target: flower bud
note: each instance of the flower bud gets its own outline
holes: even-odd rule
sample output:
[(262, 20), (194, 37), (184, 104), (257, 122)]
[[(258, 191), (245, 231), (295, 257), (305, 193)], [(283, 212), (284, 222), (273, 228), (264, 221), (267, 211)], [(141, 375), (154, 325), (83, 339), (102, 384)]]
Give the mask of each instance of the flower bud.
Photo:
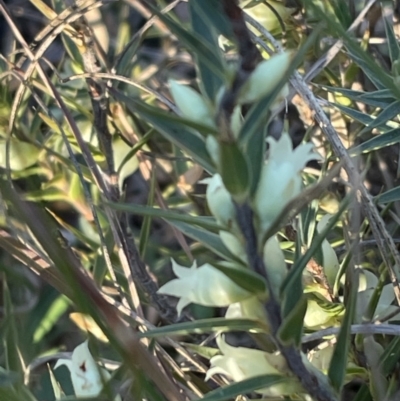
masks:
[(244, 85), (240, 92), (238, 99), (238, 104), (250, 103), (255, 102), (272, 91), (283, 77), (288, 69), (292, 59), (292, 55), (289, 51), (272, 56), (269, 60), (265, 60), (258, 64)]
[(201, 182), (208, 184), (206, 194), (207, 201), (209, 209), (216, 219), (218, 223), (228, 228), (230, 228), (234, 225), (235, 221), (235, 210), (230, 193), (226, 189), (219, 174), (216, 174), (209, 178), (206, 179)]
[(225, 307), (233, 303), (243, 300), (252, 296), (252, 294), (238, 285), (218, 269), (207, 263), (198, 268), (195, 261), (190, 269), (179, 265), (172, 259), (172, 267), (175, 274), (178, 278), (171, 281), (162, 286), (158, 291), (158, 293), (174, 296), (180, 298), (177, 307), (178, 316), (180, 315), (184, 307), (191, 303), (194, 303), (205, 306)]
[(216, 126), (212, 115), (211, 108), (200, 94), (188, 86), (180, 84), (174, 80), (169, 80), (170, 91), (175, 103), (181, 112), (183, 116), (195, 122), (215, 128)]

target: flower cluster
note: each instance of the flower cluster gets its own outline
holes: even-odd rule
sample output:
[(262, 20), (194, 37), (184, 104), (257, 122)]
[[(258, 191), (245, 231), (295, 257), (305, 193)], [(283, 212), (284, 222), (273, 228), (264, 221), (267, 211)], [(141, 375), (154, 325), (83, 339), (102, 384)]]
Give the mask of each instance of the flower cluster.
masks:
[[(158, 293), (178, 297), (177, 311), (180, 316), (184, 307), (192, 303), (205, 306), (226, 307), (226, 318), (246, 318), (261, 321), (268, 330), (269, 325), (264, 306), (265, 301), (270, 295), (279, 300), (281, 286), (287, 274), (287, 269), (283, 252), (277, 237), (268, 234), (288, 203), (301, 194), (303, 183), (301, 173), (308, 162), (319, 157), (313, 150), (313, 143), (303, 144), (294, 149), (290, 136), (285, 131), (278, 140), (268, 138), (269, 150), (269, 157), (262, 167), (258, 185), (248, 200), (254, 212), (254, 225), (257, 229), (258, 243), (263, 259), (272, 294), (257, 290), (252, 291), (251, 287), (237, 279), (237, 271), (248, 271), (248, 261), (251, 256), (246, 253), (245, 240), (237, 222), (235, 202), (239, 199), (233, 197), (222, 168), (225, 142), (218, 139), (214, 134), (218, 128), (214, 119), (218, 107), (194, 90), (170, 80), (171, 94), (183, 117), (208, 127), (213, 134), (205, 135), (205, 144), (211, 158), (223, 177), (217, 173), (202, 181), (207, 185), (206, 196), (209, 209), (220, 227), (219, 238), (227, 249), (227, 260), (216, 266), (207, 263), (198, 267), (196, 262), (189, 268), (181, 266), (172, 260), (172, 268), (176, 278), (162, 286)], [(206, 380), (216, 374), (224, 374), (236, 382), (264, 374), (282, 375), (282, 382), (259, 391), (262, 395), (273, 396), (282, 396), (302, 392), (301, 384), (291, 374), (282, 355), (278, 352), (268, 353), (263, 351), (229, 346), (221, 335), (217, 341), (220, 354), (210, 359), (211, 366), (207, 374)], [(236, 100), (236, 105), (230, 120), (230, 130), (237, 142), (239, 151), (233, 155), (240, 155), (240, 138), (242, 126), (241, 105), (257, 102), (275, 89), (278, 82), (282, 80), (290, 65), (292, 58), (291, 53), (283, 53), (264, 61), (258, 65), (240, 90)], [(327, 272), (330, 282), (334, 281), (338, 263), (333, 257), (334, 253), (328, 242), (323, 245), (328, 267)], [(288, 87), (284, 86), (272, 109), (287, 96)], [(246, 189), (244, 197), (250, 196)], [(218, 104), (218, 96), (214, 103)]]

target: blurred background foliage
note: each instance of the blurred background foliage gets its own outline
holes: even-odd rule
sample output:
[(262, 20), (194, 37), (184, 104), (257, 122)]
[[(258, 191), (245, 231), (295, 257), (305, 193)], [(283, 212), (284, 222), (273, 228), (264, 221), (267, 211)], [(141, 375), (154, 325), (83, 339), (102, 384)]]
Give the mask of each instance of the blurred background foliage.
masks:
[[(185, 265), (235, 259), (218, 236), (219, 226), (210, 214), (205, 198), (206, 186), (199, 181), (215, 172), (216, 167), (206, 148), (206, 137), (213, 131), (205, 122), (182, 117), (171, 96), (168, 83), (172, 78), (201, 92), (215, 110), (221, 86), (230, 84), (239, 52), (217, 0), (188, 0), (0, 0), (0, 192), (1, 196), (0, 265), (1, 300), (0, 399), (5, 401), (74, 399), (68, 371), (64, 367), (51, 372), (53, 364), (89, 336), (93, 352), (113, 374), (111, 384), (101, 399), (111, 399), (118, 391), (124, 400), (177, 398), (159, 380), (158, 373), (175, 382), (185, 400), (204, 397), (207, 401), (240, 398), (260, 398), (253, 391), (267, 382), (254, 380), (224, 387), (228, 382), (222, 377), (203, 382), (209, 358), (216, 354), (214, 332), (226, 331), (231, 344), (250, 347), (266, 345), (262, 326), (242, 319), (223, 320), (224, 310), (191, 304), (179, 321), (174, 311), (176, 300), (156, 295), (157, 287), (172, 278), (170, 258)], [(386, 233), (397, 247), (399, 236), (400, 49), (398, 44), (400, 7), (398, 2), (349, 0), (319, 1), (296, 0), (278, 1), (244, 0), (239, 3), (246, 13), (262, 26), (248, 25), (264, 58), (281, 48), (299, 52), (296, 67), (354, 162), (376, 209), (383, 218)], [(292, 329), (304, 337), (301, 349), (334, 381), (333, 371), (340, 371), (338, 400), (394, 400), (399, 398), (399, 299), (395, 297), (389, 268), (398, 273), (395, 254), (384, 260), (377, 245), (388, 238), (376, 238), (358, 200), (353, 200), (344, 216), (336, 215), (329, 232), (316, 228), (323, 215), (337, 213), (352, 184), (343, 168), (319, 194), (307, 200), (295, 227), (290, 220), (278, 233), (288, 266), (304, 264), (303, 281), (308, 308), (303, 323)], [(311, 139), (324, 159), (323, 163), (310, 162), (303, 177), (308, 185), (321, 181), (340, 158), (300, 92), (292, 85), (288, 103), (281, 101), (274, 110), (246, 104), (242, 110), (249, 127), (277, 139), (286, 126), (294, 146)], [(330, 285), (321, 274), (323, 240), (329, 242), (338, 258), (339, 272)], [(134, 354), (122, 321), (128, 324), (155, 357), (157, 373), (150, 377), (146, 356)], [(356, 306), (350, 301), (351, 275), (342, 276), (349, 265), (357, 267)], [(380, 322), (385, 329), (373, 331), (373, 338), (354, 325)], [(336, 333), (344, 326), (337, 349), (333, 338), (324, 339), (324, 328)], [(342, 355), (331, 364), (333, 350)], [(349, 306), (356, 308), (353, 316), (345, 314)], [(291, 399), (308, 399), (298, 395)]]

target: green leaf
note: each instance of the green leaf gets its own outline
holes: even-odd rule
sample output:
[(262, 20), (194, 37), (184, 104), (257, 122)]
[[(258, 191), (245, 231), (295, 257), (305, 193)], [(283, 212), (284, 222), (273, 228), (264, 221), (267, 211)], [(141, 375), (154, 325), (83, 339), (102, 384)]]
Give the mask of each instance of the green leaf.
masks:
[(392, 103), (395, 98), (391, 92), (391, 91), (387, 89), (382, 89), (384, 90), (380, 90), (372, 92), (367, 92), (363, 93), (359, 96), (358, 100), (362, 102), (370, 105), (379, 107), (383, 108)]
[[(362, 123), (363, 125), (368, 126), (373, 123), (374, 119), (374, 118), (367, 114), (361, 112), (352, 108), (338, 104), (339, 103), (332, 103), (330, 102), (331, 105), (337, 108), (345, 114), (354, 119)], [(389, 127), (386, 128), (389, 129)]]
[(22, 142), (21, 140), (11, 137), (9, 141), (9, 145), (7, 148), (7, 141), (3, 140), (0, 140), (0, 168), (7, 168), (7, 152), (8, 154), (9, 166), (11, 170), (19, 171), (27, 168), (33, 165), (37, 162), (39, 155), (40, 149), (33, 145), (27, 142)]
[(3, 387), (10, 387), (17, 383), (17, 382), (22, 381), (22, 375), (16, 372), (6, 370), (0, 366), (0, 388)]
[[(334, 388), (339, 392), (341, 391), (345, 378), (347, 365), (348, 355), (350, 347), (351, 335), (351, 326), (353, 322), (356, 308), (358, 284), (358, 274), (355, 268), (351, 275), (351, 286), (349, 296), (346, 305), (346, 310), (340, 331), (338, 335), (337, 340), (328, 371), (328, 376)], [(346, 274), (350, 274), (349, 269)]]
[(31, 191), (26, 192), (23, 197), (24, 200), (37, 202), (38, 201), (45, 201), (49, 202), (60, 201), (71, 201), (72, 199), (64, 192), (60, 189), (55, 187), (50, 187), (48, 188)]
[[(191, 16), (192, 27), (195, 34), (196, 34), (206, 42), (213, 48), (219, 51), (218, 38), (215, 30), (219, 28), (223, 30), (223, 26), (230, 27), (225, 15), (221, 10), (221, 3), (213, 0), (195, 0), (189, 2), (189, 8)], [(224, 83), (220, 76), (214, 73), (212, 69), (210, 69), (207, 63), (201, 57), (197, 57), (197, 64), (199, 84), (210, 100), (214, 102), (218, 92)]]
[(219, 349), (190, 343), (180, 342), (180, 344), (190, 351), (209, 360), (210, 359), (214, 356), (220, 353)]
[(393, 95), (390, 90), (386, 89), (370, 92), (357, 91), (350, 89), (321, 85), (316, 85), (316, 86), (324, 89), (334, 94), (338, 93), (352, 100), (373, 106), (384, 108), (393, 103), (395, 99)]
[(142, 333), (138, 333), (138, 336), (144, 338), (155, 338), (173, 335), (186, 335), (191, 333), (200, 334), (223, 331), (249, 331), (264, 332), (268, 330), (261, 322), (249, 319), (228, 319), (224, 317), (222, 318), (216, 318), (199, 320), (188, 322), (173, 324), (166, 326), (155, 328)]
[(382, 13), (382, 18), (384, 22), (386, 36), (388, 43), (390, 59), (392, 64), (399, 60), (400, 60), (400, 48), (395, 33), (394, 33), (392, 16), (393, 14), (393, 4), (388, 1), (381, 1)]
[(357, 146), (350, 149), (348, 153), (352, 156), (358, 155), (364, 153), (366, 153), (386, 147), (400, 142), (400, 128), (397, 128), (378, 135)]
[(345, 29), (349, 28), (352, 22), (351, 11), (350, 11), (348, 3), (344, 0), (336, 0), (329, 3), (332, 7), (339, 21)]
[(12, 388), (6, 387), (0, 387), (0, 399), (10, 401), (29, 401), (24, 399)]
[(369, 390), (369, 388), (367, 384), (363, 384), (359, 390), (357, 394), (353, 399), (353, 401), (373, 401), (373, 399)]
[(181, 232), (191, 238), (199, 242), (206, 247), (220, 256), (225, 259), (231, 260), (235, 260), (235, 258), (223, 243), (219, 236), (219, 235), (210, 232), (200, 228), (195, 227), (191, 225), (181, 222), (175, 221), (171, 221), (171, 224), (175, 226)]
[(216, 268), (221, 271), (239, 286), (248, 291), (254, 294), (265, 294), (267, 286), (264, 278), (258, 274), (250, 270), (241, 268), (227, 267), (217, 263), (217, 264), (212, 265)]
[(3, 341), (5, 349), (5, 353), (3, 357), (6, 369), (21, 374), (21, 380), (18, 384), (22, 384), (22, 380), (24, 372), (24, 363), (19, 347), (19, 337), (16, 322), (16, 316), (13, 310), (13, 304), (12, 306), (11, 296), (6, 279), (2, 279), (4, 312), (4, 317), (2, 322), (3, 336)]
[(235, 142), (222, 142), (221, 140), (219, 147), (220, 155), (219, 160), (220, 166), (220, 173), (224, 184), (229, 193), (232, 195), (233, 199), (239, 203), (243, 202), (247, 196), (249, 183), (249, 174), (246, 160), (238, 146)]
[(285, 317), (278, 331), (278, 335), (282, 343), (287, 346), (295, 344), (294, 345), (298, 346), (301, 342), (303, 331), (303, 322), (304, 318), (307, 308), (307, 302), (306, 297), (302, 296), (299, 301), (296, 305)]
[(399, 200), (400, 200), (400, 187), (395, 187), (375, 197), (378, 203), (386, 203), (395, 202)]
[(247, 393), (251, 393), (255, 391), (263, 388), (267, 388), (274, 385), (288, 383), (292, 381), (293, 379), (279, 375), (262, 375), (255, 377), (231, 384), (227, 386), (219, 388), (208, 393), (200, 399), (203, 401), (222, 401), (235, 398), (239, 395), (243, 395)]
[[(208, 32), (211, 28), (218, 32), (218, 34), (223, 36), (233, 41), (235, 38), (233, 32), (232, 25), (226, 16), (222, 6), (221, 2), (213, 0), (190, 0), (189, 4), (196, 13), (196, 18), (204, 21), (204, 25), (203, 29), (208, 28)], [(214, 41), (210, 41), (209, 42), (214, 44)], [(202, 33), (206, 35), (206, 31)]]
[(203, 228), (207, 230), (216, 231), (223, 229), (215, 220), (215, 218), (207, 216), (193, 216), (186, 214), (180, 213), (172, 209), (165, 210), (149, 206), (121, 203), (107, 202), (105, 203), (115, 210), (123, 211), (126, 212), (142, 216), (147, 216), (157, 218), (162, 218), (168, 221), (180, 221), (186, 223), (190, 225), (195, 225)]
[(380, 359), (383, 375), (387, 376), (392, 373), (396, 366), (400, 358), (400, 337), (394, 337), (387, 348), (386, 346), (383, 354)]
[(364, 132), (372, 130), (374, 128), (382, 126), (385, 130), (386, 126), (386, 123), (390, 120), (391, 120), (399, 114), (400, 106), (400, 101), (398, 100), (385, 107), (377, 116), (376, 116), (373, 122), (368, 125), (359, 135), (362, 135)]
[[(131, 67), (132, 60), (138, 49), (143, 39), (143, 35), (135, 35), (133, 39), (129, 41), (129, 42), (125, 47), (118, 55), (117, 59), (114, 65), (114, 68), (116, 75), (126, 75)], [(119, 84), (117, 80), (116, 85)]]
[(46, 314), (43, 318), (40, 323), (37, 327), (34, 333), (33, 338), (34, 343), (40, 342), (43, 338), (55, 325), (70, 306), (70, 301), (65, 296), (61, 295), (51, 304)]
[(266, 137), (266, 129), (260, 130), (259, 134), (254, 135), (248, 139), (244, 147), (244, 153), (246, 158), (249, 171), (250, 179), (250, 196), (253, 196), (257, 190), (265, 158), (266, 144), (265, 135)]

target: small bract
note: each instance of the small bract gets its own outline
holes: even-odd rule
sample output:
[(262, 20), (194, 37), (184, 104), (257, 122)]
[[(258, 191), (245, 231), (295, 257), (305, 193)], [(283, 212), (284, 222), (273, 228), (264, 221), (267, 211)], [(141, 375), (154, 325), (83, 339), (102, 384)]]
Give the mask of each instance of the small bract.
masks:
[(195, 261), (191, 268), (182, 267), (172, 259), (172, 267), (175, 274), (178, 278), (171, 281), (162, 286), (158, 291), (158, 293), (174, 296), (180, 298), (176, 308), (179, 316), (184, 307), (193, 303), (205, 306), (226, 307), (233, 303), (243, 300), (252, 296), (250, 292), (242, 288), (233, 281), (218, 269), (207, 263), (197, 268), (197, 264)]

